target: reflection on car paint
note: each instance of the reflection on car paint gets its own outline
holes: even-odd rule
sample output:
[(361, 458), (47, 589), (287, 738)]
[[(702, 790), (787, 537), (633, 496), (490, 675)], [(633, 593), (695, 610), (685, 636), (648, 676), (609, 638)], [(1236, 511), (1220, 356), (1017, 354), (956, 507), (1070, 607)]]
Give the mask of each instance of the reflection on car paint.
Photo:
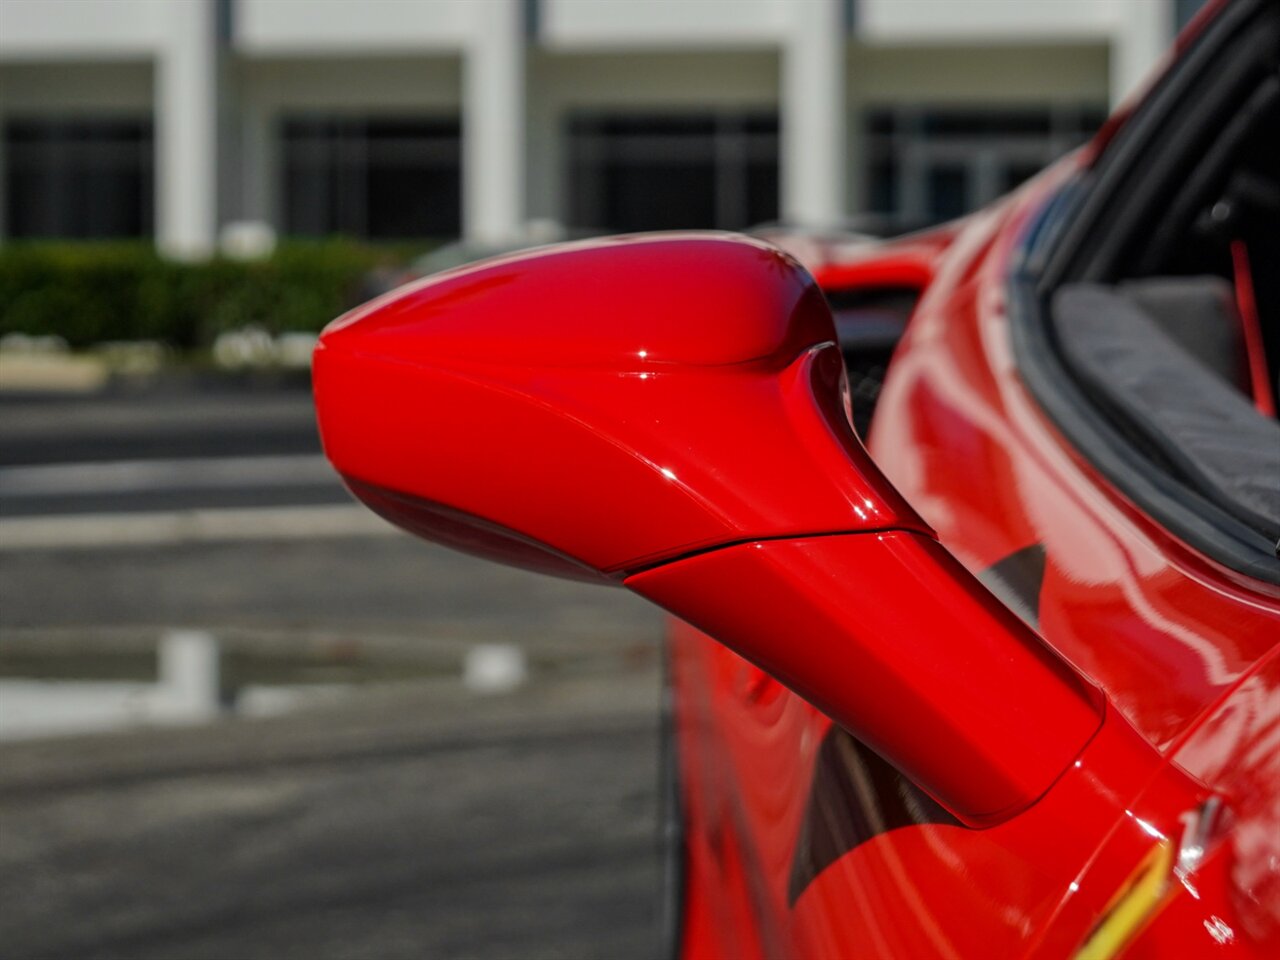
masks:
[(788, 896), (792, 905), (821, 871), (857, 846), (898, 827), (935, 823), (959, 826), (959, 822), (890, 764), (841, 728), (834, 726), (829, 728), (819, 748), (810, 793), (790, 875)]

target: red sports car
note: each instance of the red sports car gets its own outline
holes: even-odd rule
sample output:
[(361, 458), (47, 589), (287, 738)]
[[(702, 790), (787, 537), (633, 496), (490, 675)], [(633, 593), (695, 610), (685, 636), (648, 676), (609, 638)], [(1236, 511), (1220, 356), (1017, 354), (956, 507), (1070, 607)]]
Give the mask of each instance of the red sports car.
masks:
[(681, 618), (670, 637), (673, 732), (673, 950), (686, 957), (1280, 956), (1280, 425), (1275, 416), (1280, 358), (1280, 4), (1264, 0), (1217, 4), (1185, 33), (1168, 69), (1137, 105), (1113, 119), (1094, 142), (992, 207), (948, 227), (882, 244), (805, 241), (806, 264), (761, 238), (674, 233), (567, 244), (451, 270), (388, 294), (330, 325), (315, 355), (316, 395), (325, 450), (354, 493), (380, 514), (426, 538), (529, 568), (631, 588)]

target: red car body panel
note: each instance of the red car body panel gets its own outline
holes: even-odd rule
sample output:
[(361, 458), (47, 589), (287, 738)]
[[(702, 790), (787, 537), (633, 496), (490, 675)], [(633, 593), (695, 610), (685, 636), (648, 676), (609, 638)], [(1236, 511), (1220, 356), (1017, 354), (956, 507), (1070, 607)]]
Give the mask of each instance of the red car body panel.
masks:
[[(594, 241), (490, 261), (418, 283), (356, 309), (326, 330), (316, 354), (317, 402), (327, 454), (341, 473), (357, 482), (452, 508), (417, 518), (416, 529), (440, 539), (451, 528), (469, 550), (483, 552), (483, 537), (519, 530), (530, 546), (522, 562), (568, 575), (613, 579), (690, 552), (753, 539), (893, 529), (930, 533), (915, 512), (881, 477), (852, 433), (828, 429), (847, 415), (838, 403), (842, 368), (829, 313), (811, 280), (786, 254), (763, 242), (710, 234)], [(615, 489), (646, 509), (619, 513), (614, 500), (586, 495), (598, 488)], [(512, 497), (508, 477), (516, 464), (523, 469), (522, 497)], [(468, 449), (466, 462), (439, 462), (440, 449)], [(462, 530), (461, 516), (489, 518), (483, 530)], [(612, 313), (605, 324), (599, 316), (602, 291)], [(404, 437), (430, 434), (433, 444), (405, 443)], [(750, 487), (730, 482), (736, 475), (753, 477)], [(829, 397), (837, 402), (809, 417)], [(815, 376), (830, 389), (815, 392)], [(397, 511), (384, 497), (378, 509)], [(625, 302), (608, 292), (625, 289)], [(559, 495), (580, 488), (581, 498)]]
[(1096, 158), (1114, 127), (992, 209), (945, 228), (885, 245), (790, 243), (827, 292), (912, 288), (922, 291), (886, 376), (866, 451), (839, 403), (842, 372), (829, 311), (795, 260), (765, 242), (687, 235), (576, 244), (451, 271), (383, 297), (329, 326), (315, 355), (317, 403), (326, 453), (362, 499), (395, 522), (428, 538), (544, 571), (623, 584), (735, 643), (748, 660), (681, 622), (669, 639), (684, 840), (683, 957), (1026, 956), (1197, 954), (1280, 956), (1280, 590), (1230, 570), (1178, 540), (1129, 500), (1065, 439), (1025, 386), (1014, 358), (1007, 290), (1021, 243), (1057, 190)]
[[(1000, 821), (1035, 802), (1092, 740), (1100, 727), (1102, 700), (1017, 622), (932, 539), (906, 530), (868, 534), (832, 535), (740, 544), (678, 560), (629, 577), (625, 585), (667, 609), (680, 610), (715, 637), (732, 637), (742, 655), (819, 706), (848, 704), (839, 715), (847, 728), (858, 730), (863, 743), (895, 761), (898, 769), (947, 803), (955, 816), (974, 826)], [(750, 606), (724, 602), (739, 593), (757, 598)], [(911, 709), (913, 724), (900, 722), (903, 707)], [(857, 584), (853, 594), (840, 584)]]
[[(1102, 698), (951, 557), (872, 463), (851, 429), (843, 391), (844, 371), (829, 310), (811, 277), (774, 246), (723, 236), (658, 236), (551, 249), (448, 273), (361, 308), (327, 328), (315, 358), (317, 404), (326, 453), (362, 500), (397, 523), (431, 538), (544, 570), (624, 582), (630, 588), (708, 628), (861, 736), (958, 817), (972, 826), (1000, 821), (1035, 802), (1079, 754), (1101, 725)], [(749, 613), (723, 599), (740, 590), (757, 598)], [(619, 303), (608, 293), (630, 283), (636, 292)], [(614, 309), (610, 325), (592, 323), (604, 305)], [(903, 707), (918, 715), (915, 727), (899, 722)], [(512, 467), (520, 469), (519, 495), (509, 485)]]
[[(847, 839), (848, 851), (820, 871), (792, 903), (787, 892), (814, 816), (848, 817), (849, 807), (813, 810), (824, 775), (817, 752), (833, 730), (825, 718), (748, 662), (686, 626), (672, 631), (681, 770), (686, 785), (690, 903), (682, 948), (684, 956), (1062, 956), (1077, 948), (1156, 843), (1178, 844), (1187, 815), (1214, 790), (1225, 794), (1235, 828), (1206, 861), (1196, 896), (1171, 883), (1153, 914), (1170, 920), (1149, 926), (1131, 947), (1134, 956), (1188, 955), (1212, 948), (1262, 956), (1278, 955), (1276, 906), (1280, 825), (1280, 702), (1273, 651), (1280, 640), (1280, 595), (1275, 588), (1228, 570), (1176, 540), (1116, 491), (1066, 442), (1024, 387), (1014, 363), (1005, 302), (1011, 257), (1031, 215), (1094, 153), (1082, 150), (1000, 205), (957, 228), (875, 253), (861, 248), (852, 264), (814, 263), (828, 288), (916, 285), (923, 293), (881, 392), (869, 447), (876, 462), (961, 561), (977, 575), (1029, 549), (1044, 572), (1028, 602), (1044, 640), (1106, 693), (1109, 711), (1103, 732), (1084, 755), (1094, 763), (1093, 794), (1070, 773), (1024, 814), (984, 831), (944, 822), (896, 823), (882, 793), (866, 787), (850, 795), (882, 829)], [(844, 766), (866, 780), (866, 758), (849, 756)], [(1153, 765), (1137, 744), (1150, 745), (1163, 759)]]

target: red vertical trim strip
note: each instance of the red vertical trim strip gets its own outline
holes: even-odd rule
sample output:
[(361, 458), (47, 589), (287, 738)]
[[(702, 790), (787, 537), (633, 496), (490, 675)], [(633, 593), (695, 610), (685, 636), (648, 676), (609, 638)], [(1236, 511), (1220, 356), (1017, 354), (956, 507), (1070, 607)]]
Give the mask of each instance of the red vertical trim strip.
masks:
[(1237, 303), (1243, 330), (1244, 342), (1249, 368), (1254, 404), (1261, 413), (1272, 417), (1276, 415), (1275, 402), (1271, 392), (1265, 351), (1246, 244), (1243, 240), (1237, 239), (1231, 242), (1231, 250)]

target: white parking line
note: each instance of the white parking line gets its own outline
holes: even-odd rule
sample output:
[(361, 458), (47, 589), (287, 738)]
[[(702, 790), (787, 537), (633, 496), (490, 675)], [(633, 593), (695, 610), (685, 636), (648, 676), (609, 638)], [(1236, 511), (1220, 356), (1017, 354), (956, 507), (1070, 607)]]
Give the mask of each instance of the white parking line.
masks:
[(317, 453), (279, 456), (242, 456), (207, 458), (140, 460), (46, 464), (0, 468), (0, 498), (24, 498), (59, 495), (134, 493), (163, 489), (222, 489), (244, 487), (271, 487), (336, 482), (336, 475), (323, 456)]
[(159, 512), (64, 515), (0, 519), (0, 552), (46, 549), (85, 549), (127, 546), (153, 546), (230, 541), (294, 540), (390, 535), (398, 530), (358, 504), (204, 509)]

